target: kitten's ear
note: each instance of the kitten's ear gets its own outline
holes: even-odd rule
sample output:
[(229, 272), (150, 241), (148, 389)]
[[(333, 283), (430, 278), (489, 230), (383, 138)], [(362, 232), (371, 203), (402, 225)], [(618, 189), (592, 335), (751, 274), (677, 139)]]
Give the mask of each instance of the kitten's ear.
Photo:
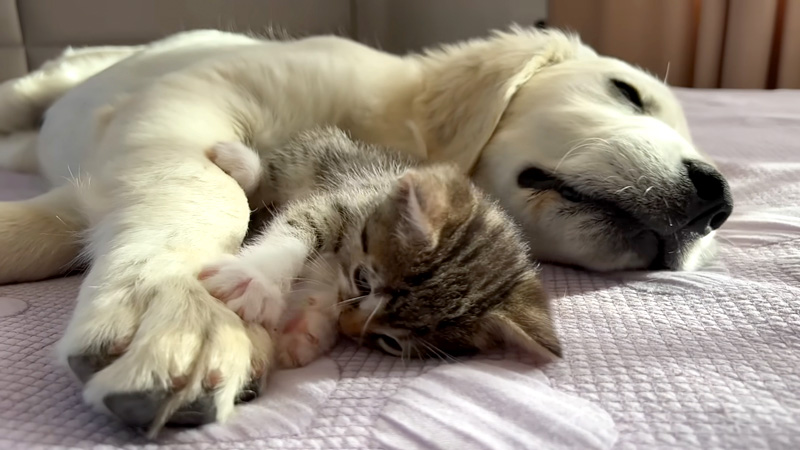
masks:
[(399, 180), (396, 194), (397, 204), (397, 210), (399, 214), (398, 231), (409, 243), (430, 247), (436, 245), (444, 217), (447, 211), (446, 191), (447, 187), (437, 177), (421, 171), (412, 170), (403, 175)]
[(556, 334), (549, 308), (548, 302), (537, 276), (532, 274), (516, 286), (509, 297), (484, 317), (484, 325), (494, 338), (506, 344), (515, 345), (533, 356), (551, 361), (562, 356), (561, 346)]

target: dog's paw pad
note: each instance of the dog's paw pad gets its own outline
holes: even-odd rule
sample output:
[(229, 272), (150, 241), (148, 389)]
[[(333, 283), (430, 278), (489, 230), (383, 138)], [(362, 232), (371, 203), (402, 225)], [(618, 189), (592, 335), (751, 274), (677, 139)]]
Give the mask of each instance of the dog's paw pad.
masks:
[(158, 391), (136, 392), (114, 393), (106, 395), (102, 400), (108, 410), (124, 423), (130, 426), (140, 428), (144, 428), (148, 426), (155, 420), (156, 416), (164, 404), (168, 399), (169, 395), (167, 391), (160, 390)]
[(95, 354), (85, 354), (83, 355), (72, 355), (67, 358), (67, 363), (70, 369), (73, 373), (82, 383), (86, 383), (93, 375), (109, 365), (117, 359), (113, 355)]
[(212, 395), (206, 395), (182, 407), (173, 414), (166, 423), (167, 426), (174, 427), (196, 427), (214, 422), (217, 414), (216, 406)]

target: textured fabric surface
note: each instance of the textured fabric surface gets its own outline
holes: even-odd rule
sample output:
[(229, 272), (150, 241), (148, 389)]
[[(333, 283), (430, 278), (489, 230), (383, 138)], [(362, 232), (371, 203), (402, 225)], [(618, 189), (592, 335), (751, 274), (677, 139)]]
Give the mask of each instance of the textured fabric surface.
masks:
[[(382, 448), (433, 443), (443, 448), (485, 448), (489, 446), (567, 446), (633, 448), (800, 449), (800, 149), (800, 92), (714, 92), (681, 90), (698, 145), (714, 157), (731, 182), (737, 208), (719, 234), (721, 243), (718, 261), (701, 271), (690, 273), (629, 273), (598, 275), (560, 267), (546, 267), (542, 276), (551, 294), (559, 332), (566, 350), (565, 359), (542, 370), (518, 362), (515, 353), (493, 354), (455, 364), (432, 361), (407, 363), (344, 343), (309, 368), (275, 374), (265, 396), (241, 407), (231, 423), (168, 433), (158, 443), (151, 443), (82, 405), (78, 385), (53, 363), (52, 348), (69, 316), (80, 279), (74, 278), (0, 287), (0, 341), (0, 448), (119, 446), (181, 448)], [(2, 198), (29, 195), (36, 181), (0, 174)], [(555, 424), (538, 430), (531, 417)]]

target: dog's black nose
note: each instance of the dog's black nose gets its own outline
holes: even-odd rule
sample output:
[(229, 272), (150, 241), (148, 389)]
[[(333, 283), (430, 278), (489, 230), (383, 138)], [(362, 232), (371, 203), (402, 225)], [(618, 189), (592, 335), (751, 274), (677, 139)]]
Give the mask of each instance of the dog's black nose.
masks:
[(719, 228), (729, 217), (733, 208), (733, 201), (729, 186), (722, 174), (709, 164), (694, 160), (688, 160), (684, 162), (689, 178), (694, 188), (694, 192), (687, 203), (685, 214), (688, 220), (681, 230), (705, 235)]

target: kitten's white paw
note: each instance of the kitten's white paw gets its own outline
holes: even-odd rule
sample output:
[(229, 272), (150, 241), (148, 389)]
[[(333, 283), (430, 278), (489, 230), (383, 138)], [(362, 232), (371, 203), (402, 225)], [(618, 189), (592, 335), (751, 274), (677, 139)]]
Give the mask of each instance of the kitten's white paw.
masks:
[(276, 343), (276, 350), (279, 366), (283, 368), (295, 368), (307, 365), (332, 348), (336, 341), (337, 333), (335, 319), (329, 312), (311, 307), (300, 310), (284, 324)]
[(251, 149), (242, 143), (234, 141), (220, 142), (214, 145), (207, 153), (208, 158), (229, 175), (240, 185), (245, 192), (249, 195), (257, 188), (261, 175), (261, 163), (257, 154)]
[(259, 323), (269, 330), (274, 329), (285, 309), (285, 304), (279, 282), (271, 280), (242, 259), (234, 256), (229, 256), (206, 266), (198, 276), (201, 282), (211, 295), (226, 304), (228, 308), (234, 311), (245, 321)]

